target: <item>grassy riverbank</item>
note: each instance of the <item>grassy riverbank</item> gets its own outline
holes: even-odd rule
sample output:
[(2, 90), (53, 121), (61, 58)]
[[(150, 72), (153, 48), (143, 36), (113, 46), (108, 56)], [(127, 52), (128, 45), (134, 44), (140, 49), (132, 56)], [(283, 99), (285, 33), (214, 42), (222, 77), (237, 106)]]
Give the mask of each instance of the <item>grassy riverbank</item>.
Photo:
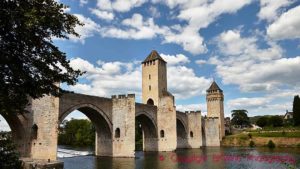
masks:
[(238, 134), (226, 136), (222, 141), (222, 145), (225, 146), (250, 146), (250, 142), (252, 141), (253, 142), (255, 146), (267, 146), (267, 145), (270, 140), (275, 143), (275, 146), (280, 147), (299, 147), (300, 149), (300, 131), (288, 131), (290, 132), (283, 131), (277, 130), (279, 131), (261, 131), (249, 132), (245, 132)]

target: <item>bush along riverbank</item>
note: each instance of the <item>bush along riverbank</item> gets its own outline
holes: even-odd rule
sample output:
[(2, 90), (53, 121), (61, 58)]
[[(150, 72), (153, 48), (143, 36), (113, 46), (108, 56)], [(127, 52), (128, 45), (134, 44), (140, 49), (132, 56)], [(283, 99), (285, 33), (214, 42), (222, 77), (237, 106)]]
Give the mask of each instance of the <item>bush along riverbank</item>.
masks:
[(252, 132), (250, 133), (242, 133), (240, 134), (227, 136), (222, 140), (221, 145), (224, 146), (236, 146), (249, 147), (260, 146), (258, 147), (264, 146), (272, 148), (275, 147), (299, 147), (300, 149), (300, 132), (292, 133), (291, 132), (285, 133), (260, 133)]

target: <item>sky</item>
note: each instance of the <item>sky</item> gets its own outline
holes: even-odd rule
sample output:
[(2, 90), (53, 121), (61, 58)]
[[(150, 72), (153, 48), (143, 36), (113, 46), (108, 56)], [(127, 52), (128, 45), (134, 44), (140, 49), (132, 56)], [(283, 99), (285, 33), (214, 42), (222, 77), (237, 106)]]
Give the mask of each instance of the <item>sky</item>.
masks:
[[(231, 110), (238, 109), (246, 109), (249, 116), (264, 115), (284, 115), (287, 110), (292, 110), (293, 97), (300, 94), (300, 0), (294, 0), (112, 0), (58, 0), (69, 7), (64, 11), (77, 16), (84, 26), (76, 26), (75, 31), (81, 35), (80, 37), (69, 36), (69, 40), (58, 39), (54, 38), (54, 42), (61, 51), (65, 52), (73, 68), (82, 70), (86, 72), (75, 86), (62, 85), (63, 88), (80, 93), (108, 97), (112, 95), (121, 94), (136, 93), (136, 102), (141, 102), (141, 63), (152, 50), (157, 50), (162, 57), (167, 61), (167, 68), (168, 90), (174, 95), (177, 109), (182, 111), (189, 110), (201, 110), (204, 116), (206, 109), (205, 92), (214, 79), (224, 92), (225, 116), (231, 116)], [(67, 118), (84, 118), (83, 114), (76, 112)]]

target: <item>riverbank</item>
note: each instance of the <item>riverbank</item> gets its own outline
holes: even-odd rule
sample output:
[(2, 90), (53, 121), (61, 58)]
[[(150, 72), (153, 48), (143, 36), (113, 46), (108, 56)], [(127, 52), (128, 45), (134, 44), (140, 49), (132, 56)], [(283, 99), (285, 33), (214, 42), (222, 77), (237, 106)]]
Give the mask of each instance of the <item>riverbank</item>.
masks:
[(300, 132), (284, 132), (286, 133), (278, 132), (261, 132), (263, 133), (257, 132), (252, 132), (246, 133), (247, 132), (243, 133), (227, 136), (222, 140), (221, 145), (224, 146), (245, 147), (249, 147), (251, 141), (253, 142), (255, 146), (259, 146), (259, 147), (263, 146), (267, 146), (267, 145), (270, 140), (274, 143), (276, 147), (299, 147), (300, 149)]

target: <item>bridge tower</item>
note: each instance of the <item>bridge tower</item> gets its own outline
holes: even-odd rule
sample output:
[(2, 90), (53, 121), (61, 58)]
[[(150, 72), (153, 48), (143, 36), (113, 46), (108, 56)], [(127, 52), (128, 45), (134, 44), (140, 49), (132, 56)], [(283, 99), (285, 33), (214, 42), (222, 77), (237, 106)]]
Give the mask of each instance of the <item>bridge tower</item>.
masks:
[(162, 57), (157, 53), (154, 49), (142, 63), (143, 64), (142, 69), (142, 100), (144, 104), (149, 104), (158, 106), (160, 101), (160, 99), (166, 92), (167, 94), (167, 76), (166, 61), (164, 61)]
[(223, 92), (219, 87), (215, 81), (213, 81), (211, 85), (207, 91), (206, 99), (207, 103), (207, 117), (210, 118), (218, 118), (218, 122), (219, 136), (220, 142), (225, 135), (224, 116), (224, 97)]
[(153, 50), (146, 58), (142, 63), (142, 103), (157, 106), (157, 133), (159, 133), (158, 140), (158, 151), (172, 151), (176, 149), (176, 110), (174, 102), (174, 97), (171, 93), (167, 91), (167, 72), (166, 61), (159, 55), (157, 51)]

